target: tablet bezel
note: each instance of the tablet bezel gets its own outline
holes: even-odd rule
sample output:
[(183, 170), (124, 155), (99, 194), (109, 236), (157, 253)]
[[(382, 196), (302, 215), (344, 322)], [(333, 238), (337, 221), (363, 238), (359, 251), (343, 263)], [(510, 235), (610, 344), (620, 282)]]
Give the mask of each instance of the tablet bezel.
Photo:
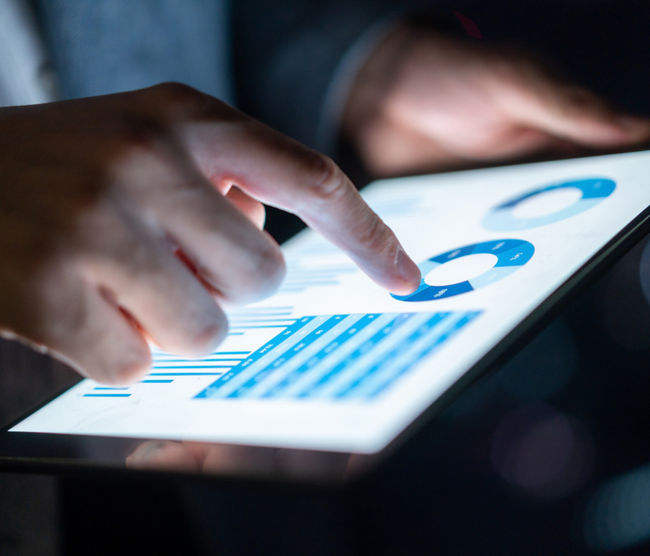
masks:
[[(242, 478), (256, 480), (318, 484), (348, 483), (366, 475), (394, 453), (396, 449), (410, 438), (472, 383), (493, 371), (510, 358), (573, 297), (615, 263), (640, 239), (650, 230), (650, 207), (647, 207), (496, 344), (488, 352), (385, 447), (375, 454), (364, 454), (226, 444), (201, 443), (231, 452), (236, 456), (219, 467), (213, 467), (204, 475), (221, 478)], [(27, 410), (18, 418), (0, 430), (0, 470), (25, 472), (56, 473), (98, 471), (113, 473), (134, 472), (140, 473), (198, 475), (200, 471), (165, 466), (140, 468), (126, 468), (125, 459), (139, 444), (150, 439), (41, 433), (9, 432), (9, 429), (60, 395), (63, 391), (57, 391), (44, 402)]]

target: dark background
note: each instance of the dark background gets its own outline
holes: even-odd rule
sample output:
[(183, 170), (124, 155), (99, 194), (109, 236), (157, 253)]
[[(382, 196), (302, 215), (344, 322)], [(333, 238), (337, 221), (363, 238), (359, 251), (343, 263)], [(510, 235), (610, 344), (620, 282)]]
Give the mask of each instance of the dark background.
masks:
[[(0, 554), (54, 554), (52, 547), (58, 545), (61, 554), (145, 553), (178, 554), (505, 554), (650, 554), (650, 381), (648, 376), (650, 349), (650, 310), (644, 287), (650, 292), (650, 258), (643, 241), (598, 281), (587, 288), (507, 364), (466, 391), (377, 472), (355, 488), (331, 490), (146, 478), (70, 477), (55, 481), (47, 477), (16, 476), (12, 488), (0, 494), (35, 501), (17, 514), (1, 516)], [(533, 52), (573, 81), (586, 85), (622, 109), (649, 115), (650, 7), (646, 2), (463, 2), (452, 5), (478, 22), (487, 42), (505, 43)], [(46, 394), (71, 375), (62, 367), (15, 344), (1, 343), (0, 391), (10, 402), (0, 404), (2, 421), (11, 419), (11, 405)], [(42, 369), (40, 382), (21, 386), (17, 376), (34, 368)], [(287, 234), (287, 221), (274, 215), (272, 225), (278, 234)], [(364, 173), (351, 162), (347, 168), (362, 182)]]

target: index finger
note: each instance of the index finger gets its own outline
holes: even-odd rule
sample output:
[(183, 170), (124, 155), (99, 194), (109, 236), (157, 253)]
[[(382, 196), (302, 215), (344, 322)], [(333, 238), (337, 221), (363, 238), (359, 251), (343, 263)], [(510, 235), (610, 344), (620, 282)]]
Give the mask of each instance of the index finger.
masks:
[(510, 82), (511, 87), (503, 87), (497, 100), (509, 114), (521, 122), (559, 137), (565, 138), (584, 145), (596, 147), (610, 147), (643, 141), (650, 138), (650, 120), (618, 113), (593, 93), (583, 88), (566, 83), (548, 74), (533, 64), (526, 62), (517, 66), (520, 70)]
[(419, 286), (421, 277), (418, 267), (409, 257), (392, 231), (365, 202), (347, 177), (332, 160), (257, 122), (246, 119), (239, 126), (229, 126), (228, 133), (209, 123), (193, 124), (188, 128), (186, 138), (200, 166), (215, 184), (233, 183), (250, 195), (263, 202), (298, 215), (310, 226), (347, 253), (361, 269), (380, 285), (397, 294), (411, 293)]

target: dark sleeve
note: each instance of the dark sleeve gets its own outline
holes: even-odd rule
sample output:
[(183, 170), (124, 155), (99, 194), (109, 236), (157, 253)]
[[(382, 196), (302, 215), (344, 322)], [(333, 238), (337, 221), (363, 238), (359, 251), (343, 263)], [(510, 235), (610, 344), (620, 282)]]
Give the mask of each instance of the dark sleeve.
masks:
[(348, 88), (356, 72), (376, 43), (404, 10), (403, 6), (397, 9), (394, 2), (350, 1), (311, 2), (298, 0), (286, 0), (270, 3), (259, 0), (239, 0), (234, 3), (234, 58), (238, 105), (243, 110), (306, 144), (332, 155), (335, 148), (338, 123)]
[(471, 21), (449, 7), (442, 7), (439, 2), (430, 0), (315, 0), (279, 0), (271, 3), (260, 0), (238, 0), (233, 3), (234, 65), (238, 105), (244, 111), (304, 143), (336, 157), (339, 125), (350, 87), (358, 71), (375, 47), (395, 24), (403, 20), (453, 32), (472, 34)]

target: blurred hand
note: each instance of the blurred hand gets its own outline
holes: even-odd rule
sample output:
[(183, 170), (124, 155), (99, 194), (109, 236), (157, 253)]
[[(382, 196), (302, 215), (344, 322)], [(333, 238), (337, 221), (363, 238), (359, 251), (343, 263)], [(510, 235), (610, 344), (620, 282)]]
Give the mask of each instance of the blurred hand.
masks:
[(344, 131), (358, 150), (370, 171), (376, 175), (385, 175), (439, 170), (459, 166), (468, 161), (488, 161), (512, 158), (543, 150), (563, 149), (571, 145), (601, 148), (615, 148), (650, 139), (650, 121), (615, 113), (590, 92), (558, 80), (532, 61), (519, 55), (489, 48), (484, 45), (400, 26), (375, 51), (358, 75), (349, 98), (343, 122)]
[(271, 294), (283, 278), (284, 266), (280, 248), (260, 229), (264, 214), (260, 201), (294, 212), (344, 250), (377, 282), (395, 292), (413, 291), (419, 284), (419, 271), (383, 222), (371, 211), (339, 168), (330, 160), (256, 122), (215, 99), (176, 83), (129, 93), (35, 106), (0, 109), (0, 257), (0, 331), (4, 336), (17, 337), (48, 351), (96, 380), (114, 383), (132, 381), (151, 365), (147, 338), (169, 351), (192, 357), (211, 352), (224, 336), (228, 325), (217, 301), (247, 302)]
[(362, 467), (365, 462), (363, 456), (353, 454), (306, 451), (298, 449), (244, 446), (186, 441), (148, 440), (138, 445), (126, 458), (126, 467), (131, 469), (162, 470), (210, 474), (226, 473), (239, 475), (264, 474), (272, 473), (276, 477), (286, 476), (293, 477), (297, 476), (318, 478), (323, 472), (330, 474), (334, 472), (343, 476)]

